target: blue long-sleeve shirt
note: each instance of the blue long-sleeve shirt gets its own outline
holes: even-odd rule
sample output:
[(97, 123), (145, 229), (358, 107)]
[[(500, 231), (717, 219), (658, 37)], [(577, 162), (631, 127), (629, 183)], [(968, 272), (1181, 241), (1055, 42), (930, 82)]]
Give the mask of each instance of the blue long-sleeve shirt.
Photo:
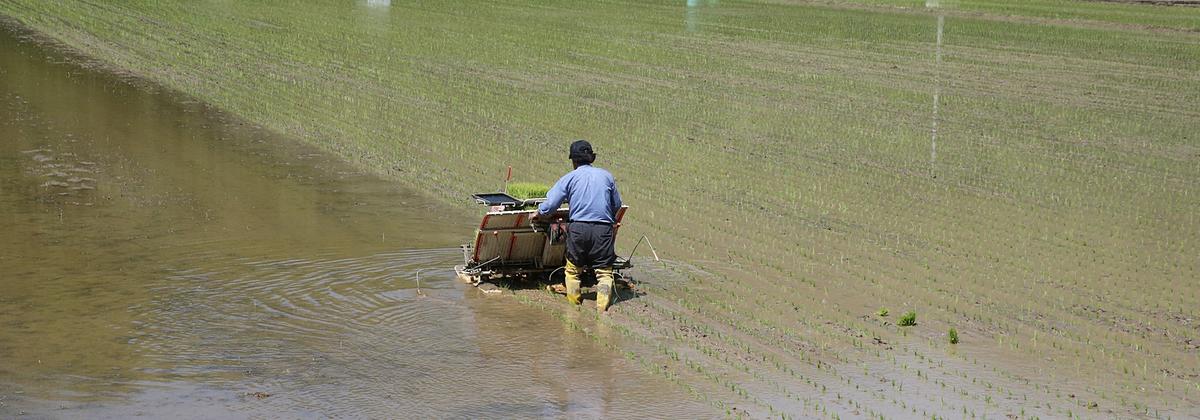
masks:
[(559, 208), (565, 199), (569, 203), (569, 217), (570, 221), (615, 223), (616, 213), (623, 205), (613, 177), (608, 171), (588, 165), (581, 165), (558, 180), (547, 194), (547, 200), (539, 206), (538, 213), (542, 215), (548, 214)]

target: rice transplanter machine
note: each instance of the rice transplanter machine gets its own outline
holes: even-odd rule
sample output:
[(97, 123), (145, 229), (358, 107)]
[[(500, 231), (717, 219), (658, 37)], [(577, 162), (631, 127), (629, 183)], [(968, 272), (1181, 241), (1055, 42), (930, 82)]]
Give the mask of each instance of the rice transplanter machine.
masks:
[[(547, 200), (543, 198), (518, 199), (505, 192), (472, 194), (472, 198), (478, 203), (487, 206), (488, 210), (483, 216), (472, 241), (461, 246), (464, 263), (454, 268), (460, 278), (479, 287), (499, 279), (522, 280), (545, 280), (565, 266), (568, 216), (568, 207), (561, 207), (549, 216), (533, 221), (538, 205)], [(624, 283), (619, 270), (631, 268), (630, 258), (617, 257), (614, 267), (619, 283)], [(617, 211), (614, 233), (618, 231), (628, 206), (623, 206)], [(595, 280), (593, 275), (585, 275), (582, 279), (585, 285)]]

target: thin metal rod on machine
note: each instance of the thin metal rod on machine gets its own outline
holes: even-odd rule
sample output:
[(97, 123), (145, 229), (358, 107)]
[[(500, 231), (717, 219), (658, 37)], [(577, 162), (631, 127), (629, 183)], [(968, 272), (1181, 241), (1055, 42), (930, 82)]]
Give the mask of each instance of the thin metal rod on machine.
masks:
[(491, 263), (495, 261), (499, 260), (500, 256), (496, 256), (486, 261), (476, 265), (475, 268), (482, 270), (482, 268)]
[(656, 262), (661, 262), (653, 246), (646, 235), (642, 235), (642, 236), (636, 244), (626, 261), (630, 261), (636, 250), (644, 240), (650, 248), (654, 257)]

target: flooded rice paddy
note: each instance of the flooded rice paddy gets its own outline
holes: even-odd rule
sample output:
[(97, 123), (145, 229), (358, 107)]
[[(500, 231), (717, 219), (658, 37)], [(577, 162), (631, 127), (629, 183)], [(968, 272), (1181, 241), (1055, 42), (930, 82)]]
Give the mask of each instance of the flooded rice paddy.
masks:
[(0, 417), (66, 418), (129, 417), (448, 417), (685, 417), (709, 415), (708, 408), (586, 336), (568, 329), (543, 311), (505, 299), (488, 298), (452, 279), (450, 267), (462, 258), (455, 246), (470, 233), (470, 222), (454, 211), (347, 165), (329, 155), (142, 82), (93, 69), (85, 62), (33, 43), (6, 26), (0, 33), (0, 291)]
[[(211, 406), (321, 414), (330, 382), (357, 386), (388, 375), (384, 370), (421, 371), (396, 360), (372, 365), (387, 332), (434, 327), (416, 314), (468, 322), (466, 331), (412, 344), (483, 350), (514, 336), (481, 326), (499, 319), (562, 341), (536, 344), (558, 354), (574, 344), (611, 351), (616, 372), (640, 371), (663, 382), (643, 389), (685, 395), (724, 415), (794, 418), (1192, 418), (1200, 409), (1200, 154), (1195, 131), (1200, 122), (1200, 8), (1066, 0), (592, 1), (329, 0), (69, 2), (5, 0), (0, 13), (101, 63), (329, 152), (327, 156), (238, 122), (212, 123), (201, 105), (184, 103), (154, 124), (122, 125), (133, 108), (150, 115), (168, 107), (129, 98), (77, 112), (60, 111), (83, 101), (22, 81), (7, 102), (18, 144), (6, 152), (4, 195), (21, 227), (5, 258), (22, 273), (48, 272), (18, 284), (15, 302), (80, 300), (97, 306), (73, 311), (28, 303), (20, 320), (82, 329), (54, 342), (102, 333), (98, 352), (137, 360), (140, 377), (97, 365), (87, 375), (34, 375), (49, 358), (23, 347), (6, 371), (4, 399), (29, 405), (39, 379), (50, 408), (110, 389), (143, 408), (157, 401), (222, 401)], [(592, 140), (632, 209), (618, 241), (623, 255), (642, 234), (649, 236), (667, 264), (637, 261), (642, 295), (618, 303), (603, 320), (534, 289), (482, 300), (434, 272), (416, 293), (415, 269), (451, 262), (475, 208), (461, 199), (468, 193), (494, 189), (509, 164), (520, 181), (553, 182), (566, 168), (563, 147), (578, 136)], [(516, 402), (553, 401), (547, 415), (600, 406), (575, 387), (512, 388), (538, 397), (508, 399), (478, 412), (538, 416)], [(643, 408), (608, 404), (612, 415), (681, 415), (646, 398)], [(432, 399), (389, 400), (330, 411), (349, 416), (387, 416), (367, 410)], [(436, 196), (418, 200), (339, 162)], [(430, 360), (431, 383), (454, 383), (456, 368)], [(54, 285), (72, 278), (94, 279), (85, 292), (57, 293)], [(506, 364), (468, 385), (511, 384)], [(492, 359), (451, 352), (441, 361), (492, 366)], [(535, 371), (530, 383), (552, 383), (565, 370)], [(149, 287), (101, 287), (125, 277), (145, 279)], [(102, 379), (108, 386), (78, 391), (46, 378), (74, 384)], [(578, 359), (550, 358), (550, 366), (571, 366)], [(180, 143), (181, 131), (211, 140)], [(32, 242), (63, 252), (46, 258)], [(105, 223), (74, 226), (100, 213)], [(910, 311), (916, 325), (899, 326)]]

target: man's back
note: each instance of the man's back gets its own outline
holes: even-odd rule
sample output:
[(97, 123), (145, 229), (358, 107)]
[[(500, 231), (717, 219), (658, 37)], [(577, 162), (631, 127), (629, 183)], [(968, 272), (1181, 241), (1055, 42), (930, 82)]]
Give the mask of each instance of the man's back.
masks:
[(548, 213), (559, 207), (564, 200), (569, 202), (569, 216), (571, 221), (604, 223), (615, 224), (615, 214), (623, 205), (613, 177), (608, 171), (588, 165), (581, 165), (559, 179), (547, 194), (547, 199), (539, 208), (539, 213)]

